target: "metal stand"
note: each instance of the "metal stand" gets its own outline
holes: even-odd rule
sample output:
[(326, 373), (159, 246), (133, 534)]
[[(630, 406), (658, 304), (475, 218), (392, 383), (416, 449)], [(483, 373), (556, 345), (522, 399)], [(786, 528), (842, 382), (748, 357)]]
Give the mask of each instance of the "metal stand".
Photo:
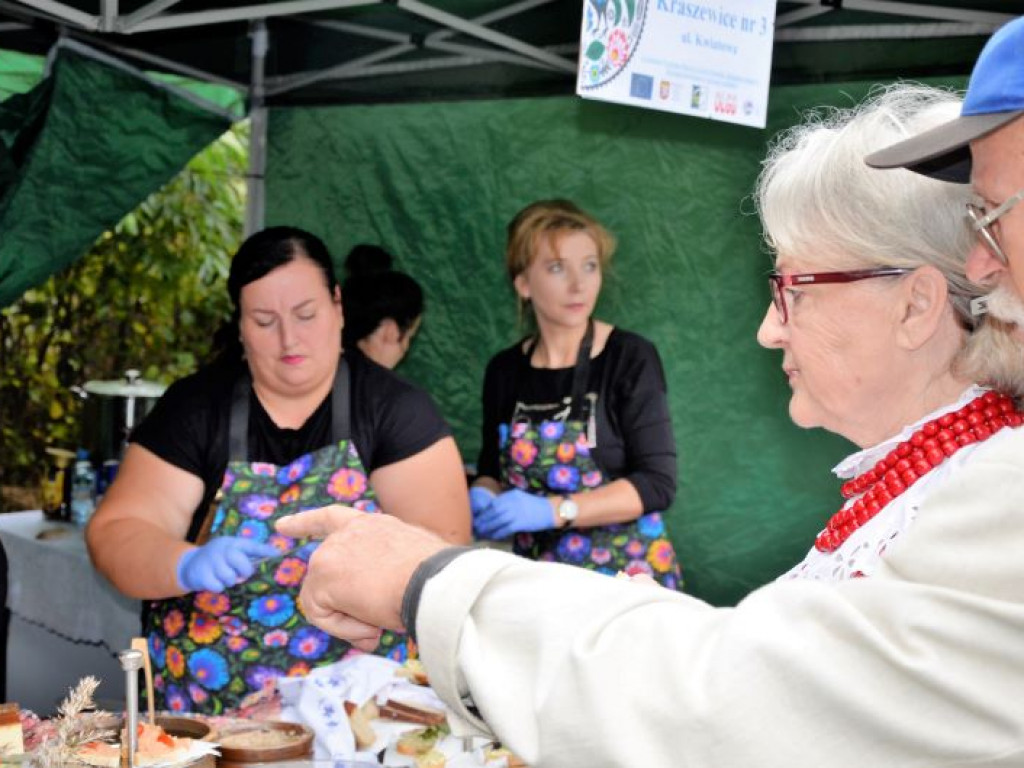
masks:
[(122, 668), (125, 672), (125, 734), (122, 744), (122, 768), (135, 768), (135, 758), (138, 746), (138, 672), (143, 666), (143, 654), (137, 650), (124, 650), (117, 655)]

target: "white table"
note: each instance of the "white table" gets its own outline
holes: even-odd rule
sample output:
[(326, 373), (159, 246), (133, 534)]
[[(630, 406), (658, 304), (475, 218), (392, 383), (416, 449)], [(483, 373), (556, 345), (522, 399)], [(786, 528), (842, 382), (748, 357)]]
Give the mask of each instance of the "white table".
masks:
[[(96, 699), (101, 708), (119, 711), (124, 707), (124, 676), (115, 654), (129, 647), (131, 638), (140, 632), (140, 602), (122, 596), (94, 569), (88, 557), (81, 529), (69, 524), (51, 522), (37, 510), (0, 514), (0, 535), (9, 563), (7, 608), (10, 612), (7, 654), (7, 699), (44, 716), (52, 713), (73, 685), (88, 674), (101, 679)], [(65, 535), (44, 540), (36, 538), (43, 531), (60, 529)]]

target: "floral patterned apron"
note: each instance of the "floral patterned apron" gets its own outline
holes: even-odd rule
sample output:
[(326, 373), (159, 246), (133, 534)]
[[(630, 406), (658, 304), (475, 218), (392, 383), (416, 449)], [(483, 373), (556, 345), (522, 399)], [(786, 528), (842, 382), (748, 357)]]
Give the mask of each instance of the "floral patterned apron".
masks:
[[(232, 398), (229, 433), (229, 460), (209, 536), (241, 536), (272, 543), (282, 554), (259, 563), (252, 578), (223, 592), (202, 591), (151, 603), (144, 622), (153, 664), (156, 707), (172, 711), (217, 714), (237, 706), (246, 695), (261, 690), (266, 683), (281, 676), (300, 676), (358, 650), (306, 622), (297, 599), (310, 556), (318, 542), (291, 539), (274, 532), (274, 522), (285, 515), (340, 502), (371, 513), (379, 510), (360, 458), (350, 435), (349, 369), (346, 360), (341, 360), (332, 392), (332, 444), (300, 457), (284, 466), (247, 461), (250, 379), (247, 373), (236, 383)], [(386, 632), (375, 653), (401, 661), (407, 657), (406, 636)]]
[[(581, 343), (573, 373), (572, 394), (563, 400), (565, 407), (554, 418), (537, 420), (516, 413), (511, 424), (499, 426), (499, 450), (503, 485), (543, 495), (564, 495), (589, 491), (606, 483), (606, 478), (592, 456), (590, 450), (596, 446), (596, 397), (585, 395), (589, 377), (593, 329), (592, 321)], [(609, 574), (621, 571), (631, 574), (647, 573), (666, 588), (680, 589), (682, 580), (674, 548), (667, 534), (661, 513), (649, 512), (630, 522), (597, 527), (559, 529), (517, 534), (513, 540), (513, 551), (530, 559), (566, 563)], [(528, 369), (535, 338), (524, 352), (521, 365), (524, 374)]]

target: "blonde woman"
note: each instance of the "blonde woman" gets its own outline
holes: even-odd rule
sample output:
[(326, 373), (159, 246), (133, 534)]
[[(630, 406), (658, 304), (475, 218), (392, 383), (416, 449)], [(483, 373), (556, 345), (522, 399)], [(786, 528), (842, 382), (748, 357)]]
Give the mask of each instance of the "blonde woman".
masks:
[(483, 392), (483, 441), (470, 498), (477, 537), (499, 539), (513, 536), (514, 551), (532, 559), (564, 562), (607, 573), (646, 573), (671, 589), (680, 586), (680, 571), (660, 512), (673, 502), (676, 484), (676, 452), (668, 408), (664, 373), (656, 348), (646, 339), (592, 317), (602, 284), (602, 274), (614, 251), (615, 239), (598, 221), (567, 200), (544, 200), (528, 205), (508, 224), (507, 271), (521, 303), (534, 318), (537, 332), (496, 355), (487, 366)]

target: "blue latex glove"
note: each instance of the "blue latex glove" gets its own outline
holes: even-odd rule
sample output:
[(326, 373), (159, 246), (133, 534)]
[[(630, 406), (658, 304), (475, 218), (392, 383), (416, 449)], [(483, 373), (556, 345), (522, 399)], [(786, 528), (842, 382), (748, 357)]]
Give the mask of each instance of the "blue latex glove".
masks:
[(479, 538), (487, 538), (478, 528), (477, 521), (479, 516), (489, 510), (497, 494), (487, 488), (480, 486), (474, 486), (469, 489), (469, 499), (473, 522), (473, 528), (475, 535)]
[(204, 545), (183, 553), (177, 564), (177, 578), (180, 585), (189, 592), (202, 591), (221, 592), (249, 578), (255, 572), (255, 563), (260, 560), (280, 554), (275, 546), (243, 537), (226, 536), (212, 539)]
[(492, 491), (482, 486), (474, 486), (469, 489), (469, 499), (471, 511), (475, 519), (475, 517), (490, 507), (497, 495)]
[(553, 509), (546, 496), (531, 494), (518, 489), (513, 489), (502, 493), (493, 499), (489, 507), (474, 517), (474, 529), (480, 538), (501, 539), (518, 532), (531, 532), (555, 528)]

